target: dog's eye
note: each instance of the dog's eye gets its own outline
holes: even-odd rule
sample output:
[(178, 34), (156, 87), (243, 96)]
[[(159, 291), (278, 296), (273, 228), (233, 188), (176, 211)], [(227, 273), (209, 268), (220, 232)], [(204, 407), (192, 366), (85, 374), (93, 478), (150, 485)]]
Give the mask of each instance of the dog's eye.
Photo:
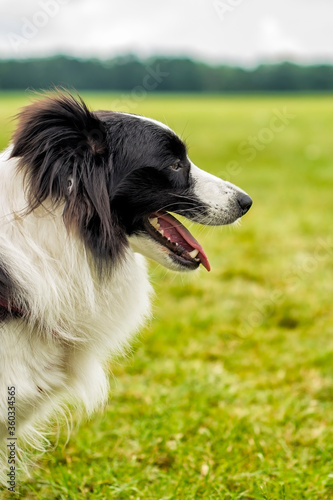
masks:
[(171, 169), (175, 170), (176, 171), (180, 169), (181, 167), (181, 165), (179, 164), (173, 164), (172, 166), (171, 164)]

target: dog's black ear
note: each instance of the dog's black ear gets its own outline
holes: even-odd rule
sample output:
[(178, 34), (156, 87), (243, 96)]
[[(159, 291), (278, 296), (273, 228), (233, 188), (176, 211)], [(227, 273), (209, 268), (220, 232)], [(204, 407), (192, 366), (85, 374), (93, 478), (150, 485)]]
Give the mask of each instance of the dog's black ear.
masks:
[(59, 93), (36, 102), (24, 108), (20, 114), (18, 127), (13, 137), (13, 146), (11, 157), (18, 157), (18, 167), (24, 171), (27, 190), (28, 210), (33, 211), (47, 199), (58, 205), (64, 203), (63, 220), (69, 229), (78, 230), (80, 235), (99, 261), (111, 258), (115, 259), (127, 245), (126, 237), (119, 224), (115, 214), (111, 213), (110, 201), (112, 185), (112, 156), (109, 150), (105, 125), (94, 113), (89, 111), (81, 98), (76, 99), (69, 93)]

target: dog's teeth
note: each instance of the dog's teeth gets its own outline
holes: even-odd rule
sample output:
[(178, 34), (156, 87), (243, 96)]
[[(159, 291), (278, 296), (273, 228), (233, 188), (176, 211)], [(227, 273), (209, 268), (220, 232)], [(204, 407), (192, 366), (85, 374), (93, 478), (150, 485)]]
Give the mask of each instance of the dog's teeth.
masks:
[(199, 254), (199, 250), (197, 249), (192, 250), (194, 251), (189, 252), (189, 255), (194, 259)]
[(158, 222), (158, 218), (156, 217), (152, 218), (149, 218), (149, 221), (151, 225), (157, 229), (159, 229), (160, 225)]
[(164, 230), (161, 230), (159, 231), (162, 236), (164, 236)]

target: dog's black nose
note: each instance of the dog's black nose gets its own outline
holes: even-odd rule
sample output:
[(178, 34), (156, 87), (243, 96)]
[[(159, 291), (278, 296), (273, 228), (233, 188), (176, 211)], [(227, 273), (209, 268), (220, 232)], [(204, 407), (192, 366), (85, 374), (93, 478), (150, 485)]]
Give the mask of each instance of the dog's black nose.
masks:
[(238, 197), (237, 201), (241, 208), (242, 209), (243, 215), (248, 212), (252, 205), (252, 201), (251, 197), (244, 193), (241, 193)]

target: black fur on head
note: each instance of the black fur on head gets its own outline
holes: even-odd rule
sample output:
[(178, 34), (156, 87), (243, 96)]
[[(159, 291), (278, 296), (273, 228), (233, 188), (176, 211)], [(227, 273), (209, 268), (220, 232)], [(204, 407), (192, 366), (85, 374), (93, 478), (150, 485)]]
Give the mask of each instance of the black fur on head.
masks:
[(100, 260), (111, 257), (115, 258), (126, 244), (126, 237), (119, 227), (116, 214), (111, 215), (109, 190), (112, 174), (112, 157), (109, 153), (105, 126), (86, 106), (82, 99), (77, 100), (69, 94), (57, 94), (43, 99), (23, 109), (19, 116), (19, 125), (13, 137), (12, 157), (19, 157), (19, 166), (25, 173), (29, 206), (30, 211), (34, 210), (48, 198), (58, 205), (65, 200), (63, 216), (66, 226), (70, 229), (78, 229), (79, 233), (96, 258)]
[(64, 203), (63, 219), (68, 229), (77, 231), (98, 262), (114, 260), (121, 255), (128, 243), (127, 236), (144, 231), (144, 224), (149, 214), (161, 210), (176, 212), (191, 218), (200, 204), (192, 194), (189, 177), (190, 163), (184, 143), (167, 127), (139, 116), (109, 111), (90, 112), (81, 98), (77, 99), (67, 93), (59, 93), (47, 97), (23, 109), (19, 116), (19, 125), (13, 137), (12, 157), (18, 157), (18, 166), (25, 174), (29, 206), (28, 210), (33, 211), (46, 200), (51, 200), (56, 204)]

